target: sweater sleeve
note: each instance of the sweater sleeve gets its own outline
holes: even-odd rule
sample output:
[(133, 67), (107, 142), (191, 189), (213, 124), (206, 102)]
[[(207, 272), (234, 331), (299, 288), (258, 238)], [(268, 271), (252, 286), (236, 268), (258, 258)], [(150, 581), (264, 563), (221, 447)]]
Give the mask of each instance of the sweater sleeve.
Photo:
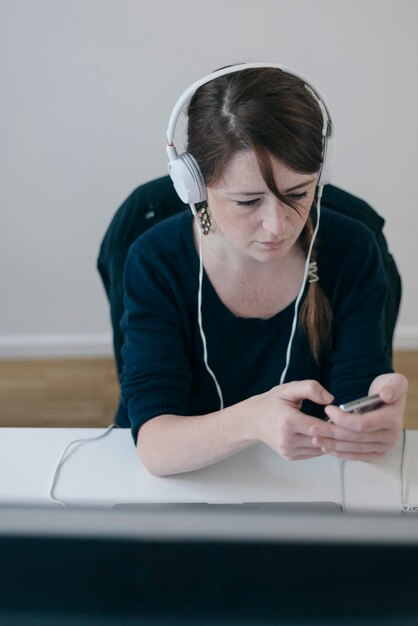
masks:
[(371, 383), (376, 376), (393, 371), (388, 350), (385, 345), (384, 322), (385, 304), (388, 293), (388, 286), (379, 250), (374, 236), (363, 228), (350, 243), (351, 254), (349, 262), (345, 264), (337, 287), (335, 291), (332, 305), (334, 318), (333, 349), (330, 356), (330, 368), (329, 389), (334, 395), (336, 404), (349, 401), (367, 394)]
[(121, 324), (124, 335), (124, 342), (122, 350), (123, 368), (121, 379), (121, 387), (122, 401), (127, 409), (133, 437), (136, 442), (140, 426), (153, 417), (164, 413), (184, 415), (191, 386), (191, 374), (189, 360), (186, 355), (186, 340), (185, 307), (179, 299), (174, 282), (163, 268), (158, 256), (142, 254), (135, 244), (131, 248), (126, 261), (124, 275), (125, 309)]

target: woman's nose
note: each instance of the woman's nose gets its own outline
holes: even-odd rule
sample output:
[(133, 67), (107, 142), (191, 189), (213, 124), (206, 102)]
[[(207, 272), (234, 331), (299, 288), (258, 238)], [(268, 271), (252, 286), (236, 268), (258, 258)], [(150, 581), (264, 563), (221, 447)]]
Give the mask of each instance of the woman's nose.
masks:
[(278, 200), (273, 202), (267, 207), (265, 208), (265, 212), (262, 223), (264, 229), (276, 237), (282, 234), (286, 231), (286, 214), (285, 209), (282, 204)]

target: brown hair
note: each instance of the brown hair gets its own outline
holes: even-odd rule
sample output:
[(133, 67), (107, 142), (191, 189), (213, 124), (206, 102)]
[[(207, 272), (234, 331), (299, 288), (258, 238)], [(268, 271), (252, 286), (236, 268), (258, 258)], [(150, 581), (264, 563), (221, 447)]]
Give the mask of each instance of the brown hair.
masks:
[[(236, 153), (243, 150), (253, 150), (257, 157), (261, 173), (268, 187), (279, 200), (298, 210), (297, 201), (282, 196), (275, 183), (271, 161), (271, 154), (293, 170), (302, 173), (317, 173), (321, 168), (323, 147), (322, 142), (323, 116), (317, 100), (306, 87), (303, 81), (293, 75), (275, 68), (257, 68), (243, 70), (222, 76), (207, 83), (198, 89), (191, 100), (188, 109), (188, 151), (197, 160), (207, 186), (219, 181), (227, 164)], [(332, 317), (330, 303), (317, 281), (310, 285), (300, 313), (300, 324), (307, 335), (313, 356), (318, 361), (323, 350), (329, 345)], [(299, 239), (306, 253), (314, 230), (310, 214)], [(315, 245), (311, 257), (311, 262), (316, 260)]]

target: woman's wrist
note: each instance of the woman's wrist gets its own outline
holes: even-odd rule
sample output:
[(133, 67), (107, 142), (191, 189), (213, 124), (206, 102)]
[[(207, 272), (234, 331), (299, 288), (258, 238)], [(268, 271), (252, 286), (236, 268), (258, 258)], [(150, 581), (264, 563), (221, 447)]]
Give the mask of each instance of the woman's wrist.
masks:
[(256, 409), (252, 397), (249, 398), (229, 407), (223, 409), (224, 419), (229, 417), (229, 421), (236, 438), (242, 442), (254, 443), (260, 441), (259, 436), (259, 426), (257, 422), (259, 421)]
[(264, 440), (264, 419), (259, 405), (258, 396), (253, 396), (245, 400), (234, 406), (237, 414), (236, 417), (239, 429), (245, 441), (259, 442)]

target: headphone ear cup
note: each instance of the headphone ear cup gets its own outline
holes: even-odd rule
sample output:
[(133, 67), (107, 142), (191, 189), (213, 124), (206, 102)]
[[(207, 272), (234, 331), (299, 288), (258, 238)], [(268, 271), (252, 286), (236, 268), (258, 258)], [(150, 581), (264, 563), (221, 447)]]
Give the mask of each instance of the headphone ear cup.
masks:
[(207, 200), (206, 186), (202, 174), (195, 158), (190, 154), (186, 152), (181, 154), (175, 159), (169, 161), (168, 166), (169, 173), (176, 191), (183, 203), (188, 204), (196, 204)]

